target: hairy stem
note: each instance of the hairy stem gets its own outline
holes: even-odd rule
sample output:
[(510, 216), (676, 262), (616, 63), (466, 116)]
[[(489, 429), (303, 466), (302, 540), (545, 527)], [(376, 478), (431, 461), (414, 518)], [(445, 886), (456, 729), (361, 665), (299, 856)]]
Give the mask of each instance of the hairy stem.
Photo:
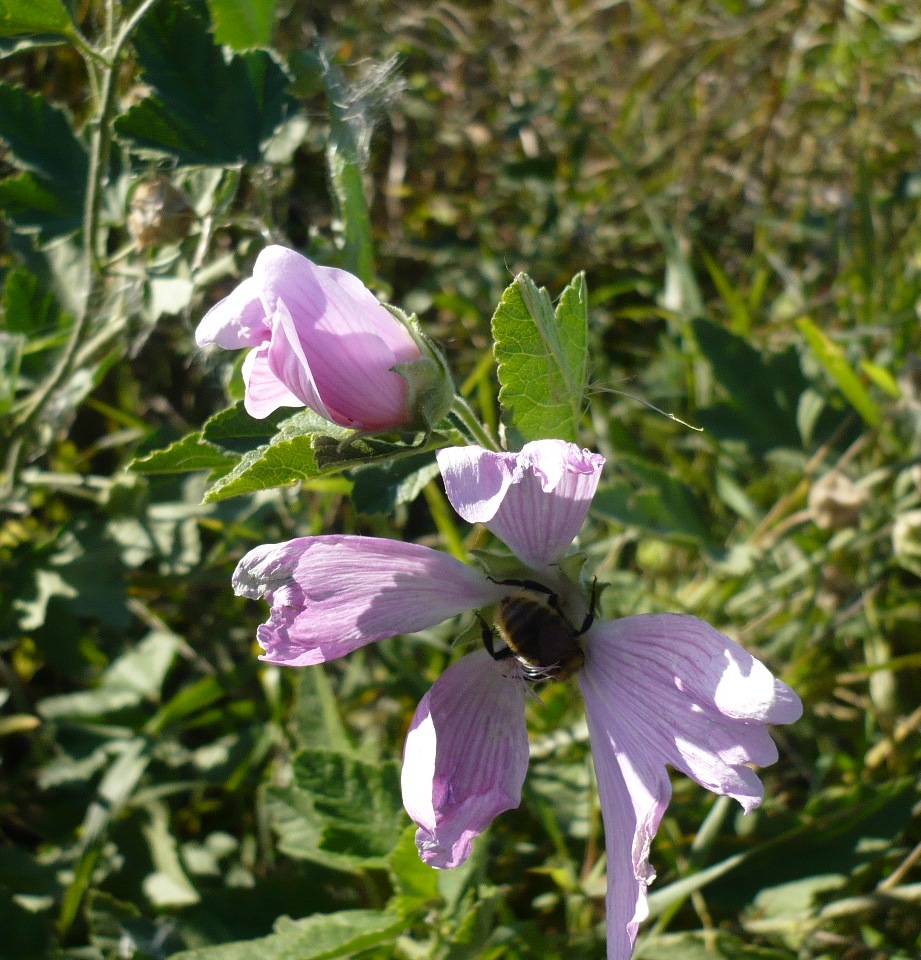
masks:
[(53, 395), (74, 369), (74, 360), (89, 328), (90, 311), (96, 300), (104, 277), (99, 267), (99, 223), (103, 191), (108, 170), (112, 139), (112, 117), (115, 107), (118, 68), (121, 55), (132, 31), (158, 0), (144, 0), (116, 32), (115, 13), (118, 4), (107, 4), (106, 45), (104, 50), (79, 47), (83, 53), (88, 73), (95, 79), (90, 88), (98, 91), (97, 106), (91, 125), (90, 152), (82, 230), (83, 287), (80, 307), (64, 347), (51, 373), (20, 410), (17, 421), (11, 434), (6, 460), (5, 474), (0, 495), (9, 495), (15, 488), (26, 447), (24, 440), (48, 404)]

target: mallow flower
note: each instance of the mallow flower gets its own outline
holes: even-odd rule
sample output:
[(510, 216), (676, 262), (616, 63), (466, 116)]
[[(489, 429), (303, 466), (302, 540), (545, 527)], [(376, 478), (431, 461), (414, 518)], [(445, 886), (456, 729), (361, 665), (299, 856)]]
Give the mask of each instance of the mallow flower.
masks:
[(519, 453), (496, 453), (474, 446), (442, 449), (437, 455), (449, 500), (463, 519), (484, 524), (517, 556), (517, 568), (492, 576), (432, 548), (392, 540), (340, 535), (307, 537), (255, 548), (241, 559), (233, 579), (237, 594), (267, 599), (270, 617), (257, 631), (267, 662), (295, 666), (322, 663), (383, 638), (425, 629), (469, 609), (481, 618), (485, 646), (461, 657), (441, 675), (417, 707), (405, 744), (402, 773), (403, 804), (418, 827), (416, 841), (422, 860), (437, 868), (452, 868), (468, 858), (474, 838), (500, 813), (519, 806), (529, 753), (524, 707), (530, 683), (574, 672), (584, 698), (606, 836), (608, 959), (630, 958), (639, 925), (647, 914), (646, 891), (655, 874), (649, 862), (650, 845), (670, 798), (669, 764), (713, 792), (736, 798), (747, 813), (761, 803), (764, 788), (750, 765), (768, 766), (778, 758), (766, 724), (795, 722), (802, 710), (798, 696), (742, 647), (693, 615), (653, 614), (606, 620), (592, 618), (593, 597), (567, 576), (564, 555), (585, 519), (605, 461), (601, 456), (556, 439), (527, 443)]
[(449, 409), (454, 390), (445, 362), (413, 320), (383, 305), (357, 278), (343, 270), (319, 266), (293, 250), (273, 244), (259, 253), (251, 276), (208, 311), (195, 332), (198, 346), (214, 344), (226, 349), (252, 348), (244, 361), (245, 409), (253, 417), (264, 418), (280, 407), (308, 407), (334, 424), (367, 432), (431, 428)]

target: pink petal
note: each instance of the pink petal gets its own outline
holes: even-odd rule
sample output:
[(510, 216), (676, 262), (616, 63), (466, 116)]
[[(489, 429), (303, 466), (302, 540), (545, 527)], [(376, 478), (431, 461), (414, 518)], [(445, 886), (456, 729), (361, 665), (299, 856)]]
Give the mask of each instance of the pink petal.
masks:
[(294, 323), (285, 303), (278, 298), (272, 320), (272, 337), (266, 353), (267, 365), (272, 375), (294, 396), (299, 398), (300, 402), (332, 422), (347, 426), (350, 420), (329, 410), (321, 398), (313, 377), (309, 361), (298, 338)]
[(589, 732), (605, 831), (607, 871), (606, 915), (607, 923), (607, 960), (630, 960), (639, 925), (648, 916), (647, 889), (656, 876), (649, 859), (651, 844), (671, 796), (671, 787), (665, 766), (646, 751), (632, 729), (625, 735), (615, 713), (607, 709), (609, 692), (599, 688), (585, 667), (578, 676), (585, 701)]
[[(272, 344), (272, 367), (298, 396), (303, 392), (298, 364), (302, 365), (315, 391), (340, 424), (371, 430), (397, 426), (408, 421), (407, 382), (391, 369), (397, 364), (419, 359), (422, 353), (410, 334), (358, 279), (344, 271), (317, 266), (292, 250), (274, 246), (262, 251), (253, 268), (267, 313), (278, 320), (282, 303), (286, 307), (288, 327), (283, 338)], [(284, 357), (284, 351), (298, 344), (297, 357)]]
[(343, 270), (320, 266), (293, 250), (273, 244), (261, 252), (254, 266), (254, 279), (258, 281), (267, 315), (274, 312), (278, 298), (284, 299), (293, 315), (315, 318), (307, 325), (335, 335), (373, 334), (387, 350), (387, 356), (396, 358), (395, 363), (419, 358), (420, 350), (408, 332), (357, 277)]
[(437, 454), (448, 497), (457, 512), (467, 521), (483, 523), (506, 543), (521, 560), (533, 567), (545, 567), (562, 556), (581, 528), (598, 484), (604, 463), (604, 457), (560, 440), (541, 440), (527, 443), (519, 453), (497, 453), (473, 446), (441, 449)]
[(767, 722), (793, 722), (802, 712), (798, 696), (744, 649), (701, 620), (688, 616), (667, 614), (638, 616), (595, 624), (582, 642), (587, 661), (578, 676), (586, 705), (594, 761), (598, 775), (608, 850), (608, 958), (629, 958), (638, 923), (646, 916), (646, 887), (652, 875), (647, 852), (670, 795), (665, 764), (671, 764), (714, 792), (735, 797), (747, 812), (761, 803), (763, 785), (747, 764), (767, 765), (777, 759), (776, 749), (765, 728)]
[(747, 812), (759, 805), (763, 795), (762, 783), (747, 764), (770, 765), (778, 756), (764, 724), (793, 722), (802, 713), (798, 696), (744, 649), (701, 620), (689, 616), (666, 614), (639, 616), (595, 624), (584, 642), (586, 664), (583, 670), (598, 690), (604, 690), (622, 731), (633, 730), (636, 741), (661, 762), (671, 764), (708, 789), (736, 798)]
[(270, 331), (265, 310), (259, 296), (259, 286), (253, 278), (247, 278), (238, 285), (233, 292), (212, 307), (198, 325), (195, 336), (197, 344), (201, 347), (212, 343), (226, 349), (238, 349), (244, 347), (256, 347), (269, 337)]
[(256, 547), (240, 560), (232, 580), (236, 594), (253, 598), (264, 596), (271, 606), (270, 619), (258, 629), (257, 637), (265, 651), (262, 660), (292, 666), (315, 664), (339, 657), (381, 638), (425, 629), (459, 613), (496, 602), (505, 592), (480, 572), (438, 551), (412, 543), (356, 536), (316, 536)]
[(402, 777), (404, 807), (419, 827), (416, 838), (421, 858), (431, 866), (444, 869), (458, 866), (468, 858), (473, 839), (485, 830), (499, 813), (518, 807), (528, 764), (528, 742), (524, 711), (525, 685), (502, 676), (489, 655), (483, 649), (463, 657), (444, 672), (419, 704), (406, 740)]
[[(265, 343), (257, 349), (250, 351), (244, 360), (242, 368), (242, 374), (246, 388), (244, 400), (244, 406), (250, 416), (262, 420), (281, 406), (299, 407), (304, 406), (304, 401), (295, 395), (275, 375), (270, 368), (268, 360), (269, 343)], [(323, 410), (317, 410), (321, 415), (326, 416)]]

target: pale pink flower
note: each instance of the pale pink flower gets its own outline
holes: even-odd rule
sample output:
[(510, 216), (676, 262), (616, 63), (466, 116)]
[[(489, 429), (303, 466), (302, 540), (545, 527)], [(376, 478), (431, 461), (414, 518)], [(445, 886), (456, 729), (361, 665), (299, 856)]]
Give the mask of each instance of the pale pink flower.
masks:
[[(677, 768), (708, 789), (738, 799), (746, 813), (760, 804), (764, 788), (749, 764), (768, 765), (778, 758), (766, 724), (795, 722), (802, 710), (798, 696), (741, 647), (695, 616), (661, 614), (594, 622), (578, 640), (586, 660), (576, 676), (584, 697), (605, 828), (608, 878), (608, 960), (630, 958), (639, 925), (647, 914), (646, 891), (655, 874), (649, 862), (650, 845), (671, 795), (667, 764)], [(358, 536), (318, 536), (258, 547), (242, 558), (233, 579), (237, 594), (268, 599), (272, 614), (257, 632), (267, 662), (291, 665), (318, 664), (385, 637), (425, 629), (465, 610), (482, 610), (526, 586), (505, 584), (438, 551), (418, 545)], [(469, 857), (472, 841), (499, 813), (518, 806), (529, 758), (525, 723), (526, 673), (514, 659), (496, 660), (481, 648), (452, 664), (421, 700), (405, 743), (402, 779), (404, 806), (418, 826), (417, 845), (424, 861), (438, 868), (455, 867)], [(560, 562), (582, 524), (600, 478), (604, 458), (559, 440), (529, 442), (520, 453), (495, 453), (476, 447), (443, 449), (438, 455), (448, 497), (462, 518), (487, 525), (523, 562), (515, 578), (541, 584), (557, 594), (560, 611), (571, 624), (583, 624), (587, 610), (584, 593), (564, 576)]]
[(441, 364), (433, 358), (429, 344), (411, 324), (401, 322), (355, 276), (338, 269), (318, 266), (295, 251), (279, 246), (269, 246), (258, 255), (252, 275), (207, 313), (196, 330), (197, 345), (215, 344), (226, 349), (252, 348), (243, 365), (246, 410), (253, 416), (262, 419), (280, 407), (308, 407), (335, 424), (370, 432), (387, 430), (420, 422), (419, 393), (430, 386), (430, 380), (447, 376)]

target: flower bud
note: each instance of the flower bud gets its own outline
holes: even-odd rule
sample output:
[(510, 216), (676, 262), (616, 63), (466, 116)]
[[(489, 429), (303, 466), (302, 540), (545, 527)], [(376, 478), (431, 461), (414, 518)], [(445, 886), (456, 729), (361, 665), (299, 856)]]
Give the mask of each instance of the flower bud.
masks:
[(819, 528), (838, 530), (857, 525), (861, 513), (868, 503), (867, 491), (856, 485), (843, 473), (832, 471), (822, 477), (811, 486), (808, 498), (808, 508), (814, 522)]
[(187, 196), (171, 184), (165, 176), (159, 175), (150, 180), (144, 181), (137, 185), (132, 195), (127, 223), (129, 233), (141, 249), (154, 245), (177, 242), (187, 236), (197, 216)]
[(921, 559), (921, 510), (915, 509), (900, 514), (896, 517), (893, 525), (892, 536), (893, 553), (900, 561), (917, 564)]
[(244, 406), (252, 416), (263, 418), (282, 406), (306, 406), (335, 424), (367, 432), (430, 429), (448, 412), (455, 391), (444, 360), (412, 319), (382, 304), (355, 276), (338, 269), (318, 266), (291, 249), (272, 245), (259, 254), (252, 275), (206, 314), (195, 333), (199, 347), (213, 343), (226, 349), (253, 348), (242, 365), (246, 388)]

